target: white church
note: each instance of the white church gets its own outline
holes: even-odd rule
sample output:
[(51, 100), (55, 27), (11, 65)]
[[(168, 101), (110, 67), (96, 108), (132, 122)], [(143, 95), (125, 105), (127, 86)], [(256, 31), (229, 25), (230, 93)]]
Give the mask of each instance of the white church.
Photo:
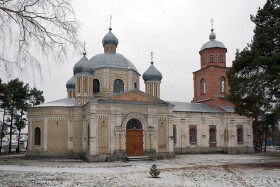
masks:
[[(122, 160), (131, 156), (146, 156), (152, 158), (165, 158), (172, 157), (177, 154), (200, 153), (225, 153), (232, 154), (253, 152), (253, 143), (252, 120), (234, 113), (234, 106), (224, 98), (230, 89), (227, 80), (226, 54), (227, 50), (223, 43), (216, 40), (216, 36), (212, 28), (209, 39), (199, 51), (201, 68), (194, 73), (194, 99), (190, 102), (175, 102), (160, 100), (162, 75), (152, 61), (150, 67), (141, 76), (134, 64), (122, 55), (117, 53), (118, 39), (109, 27), (109, 31), (104, 37), (102, 41), (104, 53), (96, 55), (89, 59), (84, 52), (82, 58), (73, 66), (73, 75), (66, 84), (68, 97), (55, 101), (35, 106), (28, 110), (28, 134), (28, 150), (25, 157), (74, 158), (84, 158), (88, 161)], [(145, 91), (139, 90), (140, 80), (145, 82)]]

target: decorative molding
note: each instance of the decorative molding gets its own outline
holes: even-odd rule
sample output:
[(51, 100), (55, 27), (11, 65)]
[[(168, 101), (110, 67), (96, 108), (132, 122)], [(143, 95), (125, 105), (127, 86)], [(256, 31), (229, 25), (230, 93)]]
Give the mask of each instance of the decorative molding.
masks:
[(48, 117), (47, 119), (51, 121), (64, 121), (69, 119), (65, 117), (64, 117)]
[(98, 76), (94, 75), (93, 78), (93, 80), (96, 79), (99, 81), (100, 91), (100, 92), (103, 91), (103, 82)]
[(110, 91), (114, 92), (113, 91), (113, 85), (115, 80), (118, 79), (122, 80), (124, 84), (124, 92), (127, 91), (127, 83), (123, 77), (118, 75), (119, 76), (116, 76), (111, 80), (110, 85)]
[(125, 128), (121, 126), (116, 126), (114, 129), (115, 136), (116, 135), (121, 135), (125, 134)]
[(43, 118), (31, 118), (30, 120), (35, 122), (36, 121), (43, 121)]
[(158, 120), (162, 121), (166, 121), (167, 119), (167, 117), (158, 117)]
[(105, 119), (109, 118), (109, 115), (99, 115), (97, 116), (101, 119)]
[(122, 123), (122, 127), (125, 128), (126, 128), (126, 126), (129, 120), (132, 119), (136, 119), (140, 121), (142, 125), (143, 129), (143, 130), (147, 129), (148, 125), (148, 123), (143, 114), (139, 113), (134, 112), (136, 113), (131, 113), (126, 116), (128, 117), (125, 117)]

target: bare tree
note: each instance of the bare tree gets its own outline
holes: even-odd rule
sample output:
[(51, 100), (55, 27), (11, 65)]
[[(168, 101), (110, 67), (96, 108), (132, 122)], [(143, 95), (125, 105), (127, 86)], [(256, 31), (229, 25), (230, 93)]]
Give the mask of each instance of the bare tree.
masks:
[(59, 62), (65, 61), (70, 50), (70, 49), (79, 50), (81, 46), (81, 43), (78, 39), (78, 33), (80, 25), (76, 20), (74, 11), (70, 0), (0, 0), (0, 69), (9, 75), (13, 74), (13, 70), (18, 70), (25, 73), (30, 68), (39, 72), (41, 72), (41, 64), (38, 59), (42, 54), (46, 58), (52, 57)]

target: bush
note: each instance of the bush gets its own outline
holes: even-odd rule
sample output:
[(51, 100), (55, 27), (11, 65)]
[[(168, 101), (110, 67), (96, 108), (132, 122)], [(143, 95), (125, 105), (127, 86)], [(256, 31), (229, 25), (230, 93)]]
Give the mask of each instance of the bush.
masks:
[(156, 164), (153, 164), (151, 167), (149, 172), (150, 174), (153, 178), (157, 178), (159, 176), (160, 172), (160, 171), (161, 170), (157, 169)]

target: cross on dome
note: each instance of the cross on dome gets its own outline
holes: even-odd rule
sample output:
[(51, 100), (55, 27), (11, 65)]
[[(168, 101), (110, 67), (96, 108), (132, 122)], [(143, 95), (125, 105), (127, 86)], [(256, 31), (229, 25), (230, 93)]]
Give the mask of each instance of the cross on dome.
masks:
[(212, 17), (211, 22), (211, 31), (215, 30), (214, 29), (213, 26), (214, 20)]
[(155, 63), (153, 61), (153, 51), (151, 51), (151, 56), (150, 54), (151, 58), (151, 64)]

